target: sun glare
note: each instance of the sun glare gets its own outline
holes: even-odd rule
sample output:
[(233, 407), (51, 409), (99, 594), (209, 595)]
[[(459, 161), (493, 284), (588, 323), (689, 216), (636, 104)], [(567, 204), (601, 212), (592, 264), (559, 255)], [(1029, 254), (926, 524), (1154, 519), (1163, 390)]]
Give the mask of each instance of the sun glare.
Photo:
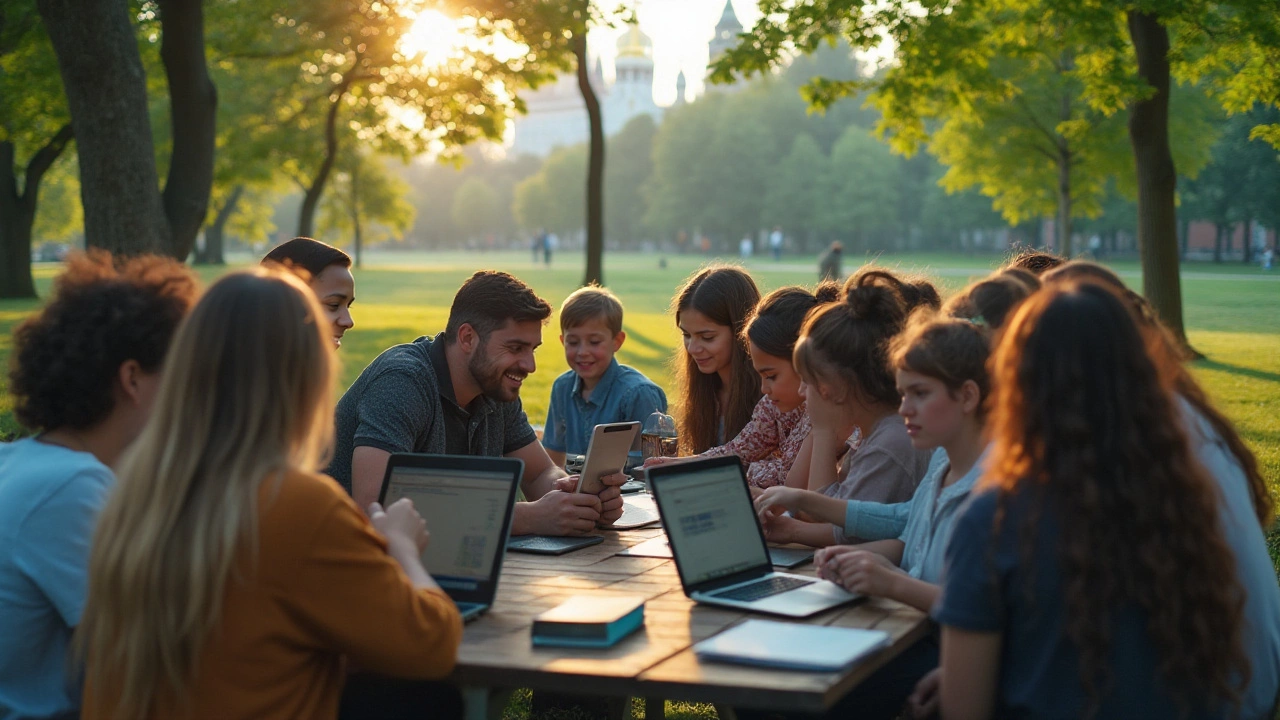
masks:
[(427, 10), (418, 14), (409, 30), (402, 39), (400, 50), (406, 57), (420, 61), (425, 66), (429, 67), (442, 64), (455, 52), (462, 41), (456, 21), (435, 10)]

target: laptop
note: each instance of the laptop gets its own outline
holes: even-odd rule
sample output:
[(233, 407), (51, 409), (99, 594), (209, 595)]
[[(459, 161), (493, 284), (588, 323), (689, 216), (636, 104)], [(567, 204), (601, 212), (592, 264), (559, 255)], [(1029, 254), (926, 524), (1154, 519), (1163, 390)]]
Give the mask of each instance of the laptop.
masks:
[(773, 571), (769, 550), (752, 504), (746, 478), (736, 455), (654, 466), (647, 470), (650, 491), (656, 500), (685, 594), (698, 602), (792, 617), (805, 617), (851, 602), (859, 597), (827, 580)]
[(423, 564), (438, 584), (455, 602), (465, 622), (474, 619), (492, 606), (513, 517), (516, 495), (525, 465), (520, 459), (396, 453), (390, 456), (378, 500), (384, 507), (404, 497), (411, 499), (431, 534), (430, 542), (422, 556)]

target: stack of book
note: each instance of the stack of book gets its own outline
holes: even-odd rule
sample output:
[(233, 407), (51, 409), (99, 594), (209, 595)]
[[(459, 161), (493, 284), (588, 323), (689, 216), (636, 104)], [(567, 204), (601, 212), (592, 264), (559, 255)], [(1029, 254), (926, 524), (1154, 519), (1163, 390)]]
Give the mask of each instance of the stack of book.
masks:
[(635, 595), (578, 595), (535, 617), (532, 628), (532, 642), (535, 647), (540, 646), (600, 648), (612, 646), (644, 625), (644, 597)]

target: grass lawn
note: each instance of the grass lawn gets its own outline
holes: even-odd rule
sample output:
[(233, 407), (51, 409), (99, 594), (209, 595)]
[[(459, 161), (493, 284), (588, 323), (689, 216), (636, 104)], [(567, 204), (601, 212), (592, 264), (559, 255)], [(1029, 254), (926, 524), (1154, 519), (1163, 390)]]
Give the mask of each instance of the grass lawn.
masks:
[[(1204, 263), (1184, 266), (1183, 286), (1186, 321), (1191, 342), (1207, 358), (1195, 364), (1195, 373), (1252, 447), (1274, 492), (1280, 497), (1280, 315), (1275, 311), (1280, 297), (1280, 273), (1265, 275), (1257, 268), (1231, 263), (1220, 265)], [(577, 254), (560, 253), (551, 267), (533, 264), (527, 251), (480, 254), (448, 253), (373, 253), (356, 273), (358, 298), (352, 312), (356, 325), (344, 339), (341, 385), (345, 389), (377, 354), (389, 346), (443, 330), (454, 292), (464, 279), (478, 268), (500, 268), (518, 275), (556, 306), (577, 286), (583, 272)], [(667, 256), (668, 268), (659, 268), (659, 255), (609, 254), (605, 270), (607, 284), (624, 301), (627, 340), (619, 355), (620, 360), (639, 369), (674, 395), (669, 363), (680, 337), (666, 309), (677, 286), (706, 259), (692, 256)], [(1000, 260), (994, 257), (932, 254), (882, 257), (880, 263), (926, 274), (950, 291), (991, 270)], [(568, 368), (558, 341), (558, 320), (553, 316), (537, 356), (539, 370), (526, 381), (522, 395), (530, 420), (539, 425), (545, 417), (551, 382)], [(803, 256), (776, 263), (763, 257), (745, 263), (765, 292), (786, 284), (812, 284), (817, 277), (815, 258)], [(0, 301), (0, 359), (6, 368), (13, 326), (38, 306), (37, 301)], [(4, 379), (0, 379), (0, 437), (16, 432)], [(708, 706), (668, 704), (668, 715), (679, 720), (715, 716)], [(1132, 286), (1141, 287), (1137, 263), (1124, 262), (1113, 265)], [(36, 272), (40, 293), (46, 293), (57, 266), (39, 266)], [(527, 713), (527, 696), (517, 696), (506, 716), (523, 718)], [(1280, 529), (1270, 535), (1272, 557), (1280, 568)], [(199, 270), (207, 282), (226, 270), (206, 268)], [(848, 258), (845, 270), (855, 269), (857, 260)]]

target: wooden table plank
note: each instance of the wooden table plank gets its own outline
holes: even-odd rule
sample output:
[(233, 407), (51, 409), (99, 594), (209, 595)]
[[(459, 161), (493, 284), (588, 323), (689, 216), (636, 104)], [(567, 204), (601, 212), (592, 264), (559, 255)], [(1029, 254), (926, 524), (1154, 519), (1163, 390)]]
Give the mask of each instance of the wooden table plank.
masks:
[[(505, 559), (496, 600), (490, 612), (466, 626), (454, 678), (462, 686), (502, 688), (527, 687), (545, 691), (685, 700), (765, 708), (818, 711), (825, 709), (875, 669), (927, 632), (925, 615), (891, 600), (870, 600), (822, 614), (803, 622), (845, 627), (874, 627), (890, 631), (895, 644), (847, 673), (804, 673), (699, 662), (690, 648), (694, 644), (746, 619), (747, 612), (693, 603), (683, 593), (674, 563), (670, 559), (615, 556), (621, 550), (662, 534), (660, 527), (627, 531), (600, 531), (606, 539), (600, 544), (558, 557), (511, 553)], [(607, 649), (533, 648), (529, 631), (535, 616), (576, 594), (614, 595), (624, 593), (646, 597), (644, 628)], [(792, 571), (813, 576), (811, 564)]]

